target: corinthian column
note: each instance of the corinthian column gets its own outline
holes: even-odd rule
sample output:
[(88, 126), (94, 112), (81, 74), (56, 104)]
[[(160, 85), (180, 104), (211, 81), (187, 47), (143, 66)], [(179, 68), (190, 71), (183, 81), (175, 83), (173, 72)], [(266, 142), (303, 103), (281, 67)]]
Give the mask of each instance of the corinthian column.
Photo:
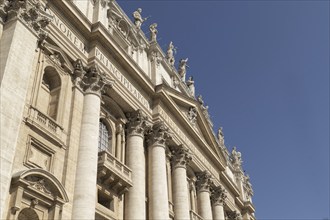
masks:
[(172, 175), (173, 181), (172, 179), (173, 189), (173, 199), (174, 207), (175, 219), (178, 220), (190, 219), (189, 206), (189, 196), (187, 179), (186, 172), (186, 165), (191, 161), (192, 157), (188, 150), (181, 146), (174, 150), (172, 160)]
[(149, 162), (148, 166), (149, 182), (149, 219), (155, 219), (164, 220), (169, 219), (168, 198), (167, 184), (166, 167), (166, 156), (165, 154), (166, 142), (170, 137), (167, 127), (162, 123), (158, 123), (153, 126), (153, 130), (149, 136), (149, 143), (148, 152)]
[(146, 171), (145, 164), (144, 141), (144, 137), (145, 131), (150, 128), (147, 121), (147, 116), (140, 110), (127, 114), (128, 121), (126, 131), (127, 129), (127, 143), (126, 160), (128, 167), (132, 169), (132, 177), (133, 185), (130, 189), (125, 195), (125, 219), (146, 219), (146, 207), (145, 203), (146, 193)]
[(199, 213), (205, 220), (209, 220), (212, 219), (212, 213), (210, 197), (210, 186), (212, 182), (211, 179), (211, 175), (206, 171), (202, 172), (197, 174), (197, 180), (196, 185), (198, 196), (198, 207)]
[(97, 166), (98, 150), (99, 123), (101, 91), (105, 85), (111, 86), (113, 82), (107, 79), (106, 76), (101, 73), (96, 64), (93, 64), (84, 76), (80, 76), (76, 79), (76, 83), (81, 85), (84, 92), (84, 99), (82, 117), (80, 138), (77, 162), (77, 166), (76, 173), (72, 215), (72, 219), (94, 219), (95, 215), (96, 189)]
[(225, 189), (224, 189), (220, 186), (219, 186), (212, 189), (211, 198), (213, 213), (213, 220), (225, 220), (224, 207), (223, 209), (224, 202), (227, 196), (226, 195)]

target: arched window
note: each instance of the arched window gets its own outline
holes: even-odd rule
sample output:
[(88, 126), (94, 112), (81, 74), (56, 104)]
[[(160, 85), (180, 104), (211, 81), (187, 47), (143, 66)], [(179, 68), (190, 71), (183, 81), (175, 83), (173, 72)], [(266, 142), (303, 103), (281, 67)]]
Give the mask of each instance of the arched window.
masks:
[(33, 209), (29, 208), (24, 208), (19, 214), (17, 219), (20, 220), (39, 220), (39, 218), (37, 214)]
[(112, 153), (112, 144), (111, 142), (112, 138), (112, 134), (111, 129), (109, 129), (106, 123), (105, 124), (103, 120), (100, 120), (99, 125), (99, 138), (98, 151), (100, 152), (105, 151), (109, 151), (107, 152)]
[(44, 112), (53, 119), (56, 120), (57, 116), (59, 98), (60, 92), (61, 82), (60, 78), (58, 74), (54, 68), (48, 66), (48, 67), (45, 68), (42, 80), (42, 91), (40, 92), (39, 101), (39, 107), (40, 105), (42, 111)]

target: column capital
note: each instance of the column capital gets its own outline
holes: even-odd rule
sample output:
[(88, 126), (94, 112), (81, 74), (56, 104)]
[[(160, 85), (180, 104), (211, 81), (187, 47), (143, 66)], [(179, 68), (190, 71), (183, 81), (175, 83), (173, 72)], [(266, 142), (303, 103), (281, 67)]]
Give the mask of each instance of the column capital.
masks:
[(127, 113), (126, 116), (128, 120), (128, 122), (126, 125), (126, 130), (129, 136), (130, 135), (137, 135), (143, 137), (146, 132), (146, 131), (150, 130), (151, 125), (150, 124), (146, 115), (143, 111), (139, 109), (139, 110), (132, 112)]
[(99, 69), (98, 65), (94, 62), (91, 66), (87, 67), (85, 67), (80, 59), (77, 59), (73, 64), (74, 69), (73, 74), (73, 82), (75, 87), (76, 87), (86, 94), (90, 94), (91, 93), (96, 95), (100, 97), (102, 92), (105, 92), (105, 88), (111, 88), (114, 84), (114, 80), (112, 80), (103, 72)]
[(165, 122), (157, 122), (152, 126), (152, 130), (149, 132), (148, 136), (148, 140), (149, 146), (158, 145), (165, 147), (166, 142), (172, 138), (169, 129), (164, 123)]
[(12, 0), (10, 1), (3, 1), (0, 4), (0, 22), (4, 22), (3, 23), (12, 19), (18, 19), (25, 23), (31, 31), (35, 33), (40, 38), (45, 39), (48, 34), (46, 28), (53, 18), (53, 17), (45, 11), (46, 7), (40, 1), (28, 0), (23, 1), (21, 0)]
[(211, 174), (208, 171), (198, 172), (197, 175), (196, 188), (198, 192), (210, 192), (210, 187), (213, 182), (212, 182), (211, 178), (212, 178)]
[(186, 170), (186, 165), (192, 160), (192, 156), (191, 152), (187, 149), (185, 149), (182, 145), (176, 148), (172, 151), (172, 156), (171, 161), (173, 168), (180, 168), (178, 167), (185, 168)]
[(86, 73), (82, 79), (82, 86), (86, 94), (90, 94), (91, 93), (96, 95), (101, 96), (101, 92), (104, 92), (104, 87), (111, 88), (115, 82), (109, 78), (106, 74), (99, 69), (98, 64), (94, 63), (87, 69)]
[(227, 198), (226, 191), (223, 187), (219, 186), (215, 187), (214, 186), (211, 190), (211, 201), (213, 205), (219, 205), (223, 206), (224, 203), (226, 198)]
[(72, 81), (74, 85), (74, 87), (78, 88), (81, 92), (83, 92), (82, 83), (83, 78), (86, 73), (87, 68), (84, 66), (81, 60), (81, 59), (78, 58), (77, 60), (72, 63), (74, 68), (72, 76)]
[(241, 220), (242, 218), (241, 214), (239, 212), (235, 211), (227, 211), (226, 214), (228, 219), (233, 220)]

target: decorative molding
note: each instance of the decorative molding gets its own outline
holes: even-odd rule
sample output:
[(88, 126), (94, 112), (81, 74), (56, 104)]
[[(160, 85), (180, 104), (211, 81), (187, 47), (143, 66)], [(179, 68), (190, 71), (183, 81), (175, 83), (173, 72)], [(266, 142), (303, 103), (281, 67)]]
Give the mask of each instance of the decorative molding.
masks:
[(30, 168), (41, 168), (46, 170), (52, 172), (53, 168), (53, 161), (55, 153), (55, 151), (43, 144), (39, 141), (33, 137), (29, 136), (28, 139), (26, 151), (24, 161), (24, 165), (25, 165)]
[(139, 109), (139, 110), (132, 112), (126, 114), (127, 120), (128, 118), (128, 122), (126, 125), (126, 130), (128, 135), (138, 135), (144, 137), (144, 135), (149, 129), (150, 131), (151, 126), (149, 122), (147, 117), (143, 111)]
[(188, 149), (183, 148), (183, 146), (179, 146), (179, 147), (173, 150), (172, 152), (172, 156), (171, 161), (173, 168), (185, 168), (186, 170), (186, 166), (192, 159), (192, 155)]

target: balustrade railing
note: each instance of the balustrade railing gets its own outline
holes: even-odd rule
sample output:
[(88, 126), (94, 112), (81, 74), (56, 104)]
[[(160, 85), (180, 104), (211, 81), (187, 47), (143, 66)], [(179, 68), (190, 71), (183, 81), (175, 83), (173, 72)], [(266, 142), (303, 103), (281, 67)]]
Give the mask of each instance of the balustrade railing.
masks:
[(63, 132), (63, 128), (55, 121), (47, 115), (38, 110), (37, 108), (30, 106), (28, 115), (26, 119), (26, 122), (32, 125), (40, 130), (45, 133), (49, 134), (62, 145), (64, 143), (64, 139), (65, 137)]
[(98, 162), (101, 166), (102, 165), (110, 166), (114, 172), (115, 172), (122, 177), (124, 177), (127, 181), (131, 181), (131, 173), (132, 173), (131, 169), (121, 162), (115, 157), (113, 155), (106, 151), (100, 151), (98, 155)]

